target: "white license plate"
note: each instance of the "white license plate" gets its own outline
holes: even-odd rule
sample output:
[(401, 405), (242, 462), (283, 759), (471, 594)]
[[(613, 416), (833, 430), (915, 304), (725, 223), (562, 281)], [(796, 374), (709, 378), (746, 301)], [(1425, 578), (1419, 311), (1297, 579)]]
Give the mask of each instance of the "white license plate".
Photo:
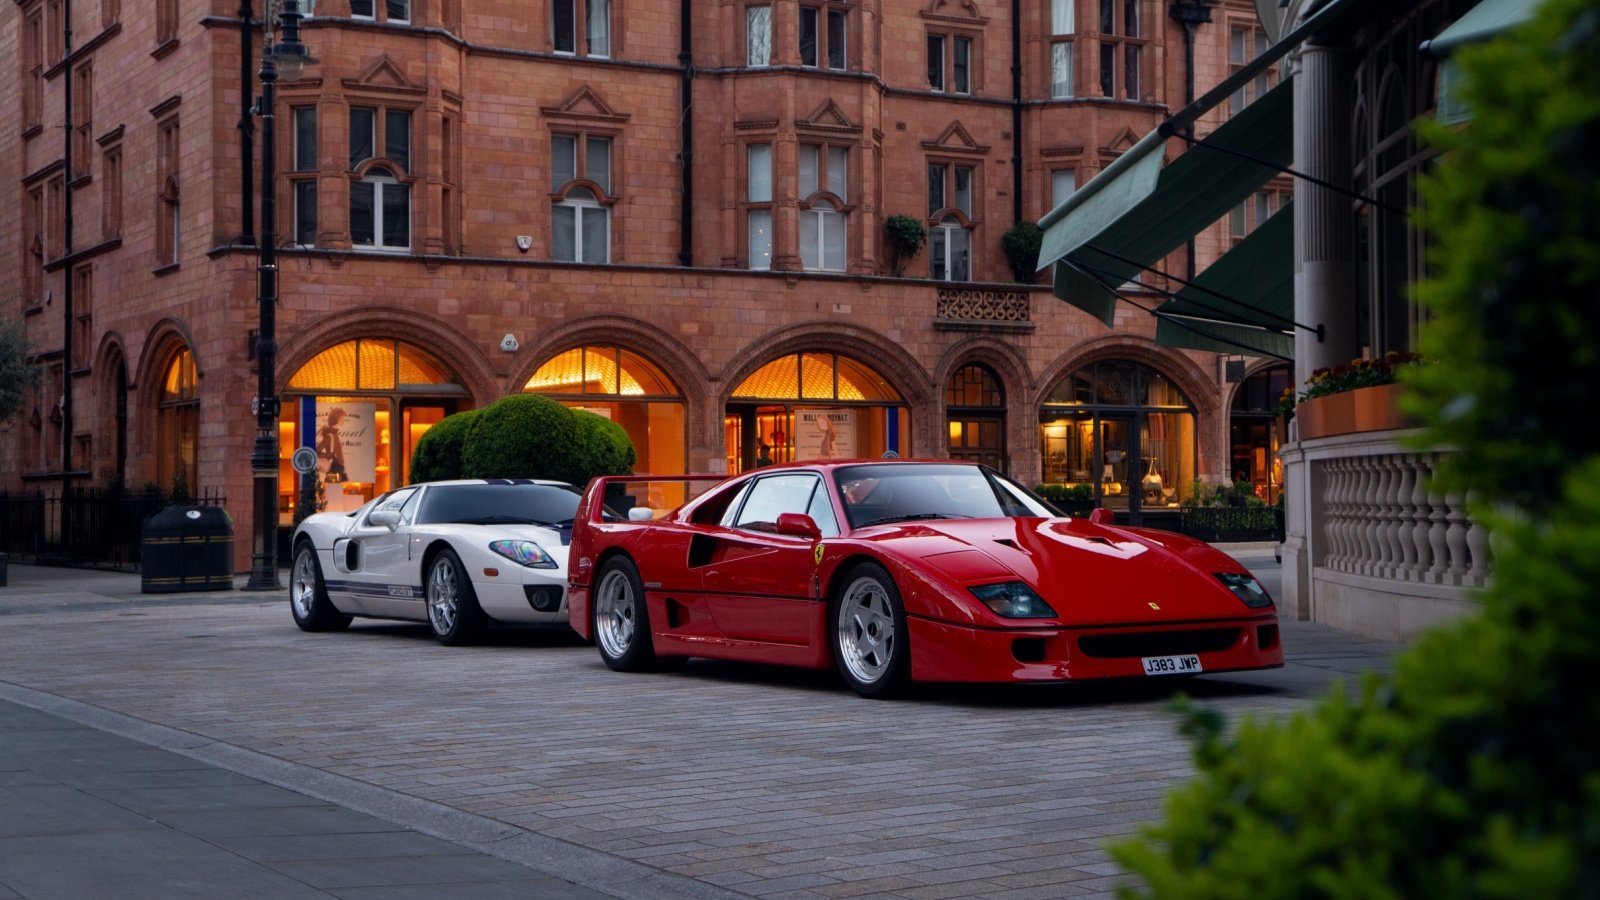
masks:
[(1150, 676), (1163, 675), (1182, 675), (1200, 673), (1202, 668), (1199, 656), (1192, 654), (1187, 655), (1141, 658), (1145, 674)]

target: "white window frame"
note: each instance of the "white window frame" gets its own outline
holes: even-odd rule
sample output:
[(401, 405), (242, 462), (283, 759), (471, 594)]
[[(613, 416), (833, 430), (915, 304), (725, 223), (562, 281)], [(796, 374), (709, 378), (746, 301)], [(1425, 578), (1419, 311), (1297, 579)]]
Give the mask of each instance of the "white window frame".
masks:
[[(552, 236), (551, 247), (553, 260), (560, 261), (602, 265), (610, 263), (611, 235), (610, 209), (595, 197), (575, 198), (569, 196), (556, 203), (555, 208), (575, 210), (572, 219), (573, 233), (572, 237), (573, 259), (566, 259), (555, 256), (556, 242), (553, 235), (560, 226), (553, 213), (551, 224)], [(585, 260), (584, 232), (584, 222), (586, 218), (599, 215), (604, 223), (605, 245), (599, 261)], [(586, 193), (590, 193), (587, 188), (582, 188)]]
[[(377, 252), (404, 253), (411, 251), (411, 221), (413, 210), (410, 187), (385, 169), (378, 168), (373, 170), (358, 181), (354, 185), (373, 185), (372, 222), (373, 243), (369, 244), (354, 243), (353, 210), (351, 214), (352, 222), (352, 246), (356, 249)], [(406, 198), (407, 230), (407, 243), (403, 246), (386, 244), (384, 232), (384, 193), (393, 190), (403, 190)]]
[[(929, 244), (930, 275), (933, 280), (969, 282), (972, 278), (972, 231), (970, 226), (963, 226), (955, 216), (947, 216), (937, 224), (930, 228)], [(951, 252), (952, 238), (959, 233), (965, 245), (965, 262), (966, 270), (964, 278), (955, 278), (955, 254)], [(944, 257), (943, 272), (932, 269), (938, 263), (933, 249), (937, 243), (944, 245)]]

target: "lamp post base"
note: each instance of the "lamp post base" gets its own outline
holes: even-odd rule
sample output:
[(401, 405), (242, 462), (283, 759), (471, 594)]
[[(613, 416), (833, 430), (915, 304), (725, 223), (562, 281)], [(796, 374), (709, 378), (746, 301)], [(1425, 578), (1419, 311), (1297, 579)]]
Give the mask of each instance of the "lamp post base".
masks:
[(247, 591), (276, 591), (282, 589), (276, 565), (277, 523), (277, 500), (278, 462), (275, 442), (271, 434), (258, 434), (252, 454), (254, 524), (252, 565), (249, 579), (243, 589)]

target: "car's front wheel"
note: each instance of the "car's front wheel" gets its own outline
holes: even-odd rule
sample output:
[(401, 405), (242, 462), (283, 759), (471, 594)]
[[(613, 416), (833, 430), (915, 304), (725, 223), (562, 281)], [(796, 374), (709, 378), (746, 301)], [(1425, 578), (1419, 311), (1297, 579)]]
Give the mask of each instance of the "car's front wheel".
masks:
[(609, 668), (618, 671), (641, 671), (656, 667), (659, 662), (654, 652), (642, 581), (636, 566), (628, 557), (617, 556), (611, 559), (600, 570), (596, 579), (592, 607), (592, 630), (602, 659)]
[(835, 660), (839, 670), (849, 686), (864, 697), (885, 698), (899, 692), (909, 680), (910, 652), (905, 613), (900, 595), (890, 575), (879, 564), (867, 562), (856, 565), (844, 575), (834, 605)]
[(425, 584), (425, 598), (429, 625), (434, 637), (441, 645), (454, 646), (474, 642), (480, 635), (484, 624), (482, 611), (477, 602), (475, 591), (464, 567), (456, 553), (448, 548), (440, 551), (430, 563)]
[(328, 596), (316, 552), (309, 540), (303, 540), (296, 546), (290, 582), (290, 602), (292, 615), (297, 626), (304, 631), (312, 632), (342, 630), (350, 624), (352, 618), (338, 612)]

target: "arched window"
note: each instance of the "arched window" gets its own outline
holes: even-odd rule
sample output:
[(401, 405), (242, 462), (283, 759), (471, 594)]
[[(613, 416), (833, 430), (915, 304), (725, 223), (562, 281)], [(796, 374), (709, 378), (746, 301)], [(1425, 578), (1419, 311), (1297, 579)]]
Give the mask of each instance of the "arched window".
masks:
[(1170, 379), (1149, 365), (1129, 360), (1104, 360), (1066, 374), (1047, 394), (1040, 411), (1043, 482), (1081, 486), (1102, 506), (1128, 511), (1134, 517), (1154, 509), (1177, 507), (1187, 495), (1197, 475), (1196, 417), (1191, 403)]
[(318, 451), (317, 479), (321, 479), (326, 510), (350, 510), (383, 492), (410, 482), (410, 461), (417, 441), (435, 424), (469, 403), (469, 393), (441, 360), (415, 346), (395, 340), (362, 338), (333, 345), (309, 360), (287, 381), (279, 424), (280, 457), (279, 508), (281, 522), (291, 522), (297, 504), (311, 501), (297, 496), (297, 488), (315, 493), (316, 481), (304, 484), (289, 462), (298, 447), (310, 447)]
[(350, 208), (350, 223), (352, 244), (360, 249), (410, 250), (411, 185), (403, 183), (386, 167), (376, 166), (367, 171), (365, 176), (351, 185)]
[(161, 487), (176, 494), (195, 496), (198, 486), (197, 450), (198, 436), (198, 421), (200, 406), (196, 366), (191, 351), (185, 346), (174, 354), (164, 369), (161, 377), (157, 416), (157, 480)]
[(849, 153), (848, 148), (834, 145), (802, 144), (799, 149), (799, 208), (800, 250), (803, 268), (812, 271), (843, 271), (847, 268), (848, 240), (847, 232)]
[(658, 474), (678, 474), (686, 472), (687, 434), (685, 424), (686, 407), (681, 391), (659, 366), (640, 354), (615, 345), (589, 345), (570, 349), (547, 360), (525, 383), (523, 391), (543, 394), (566, 405), (598, 414), (624, 427), (636, 451), (635, 472)]
[(1005, 435), (1006, 427), (1005, 395), (999, 379), (987, 366), (974, 363), (962, 367), (951, 375), (945, 386), (945, 398), (950, 458), (978, 461), (1000, 471), (1006, 471)]
[(1256, 496), (1269, 503), (1276, 503), (1282, 488), (1282, 464), (1278, 454), (1282, 437), (1277, 408), (1281, 394), (1292, 385), (1292, 366), (1280, 365), (1261, 370), (1247, 377), (1235, 393), (1230, 414), (1229, 479), (1234, 482), (1245, 481), (1250, 483)]
[(761, 464), (813, 459), (878, 457), (889, 451), (905, 456), (909, 451), (909, 421), (906, 406), (898, 392), (873, 368), (849, 357), (829, 352), (800, 352), (775, 358), (750, 375), (735, 389), (725, 411), (725, 444), (730, 474)]
[(611, 194), (612, 176), (612, 139), (608, 135), (582, 134), (552, 134), (552, 208), (551, 253), (554, 260), (602, 264), (610, 262), (610, 208), (616, 200)]
[(967, 227), (954, 215), (944, 218), (932, 227), (929, 241), (930, 251), (931, 275), (935, 280), (956, 281), (971, 281), (971, 235)]

